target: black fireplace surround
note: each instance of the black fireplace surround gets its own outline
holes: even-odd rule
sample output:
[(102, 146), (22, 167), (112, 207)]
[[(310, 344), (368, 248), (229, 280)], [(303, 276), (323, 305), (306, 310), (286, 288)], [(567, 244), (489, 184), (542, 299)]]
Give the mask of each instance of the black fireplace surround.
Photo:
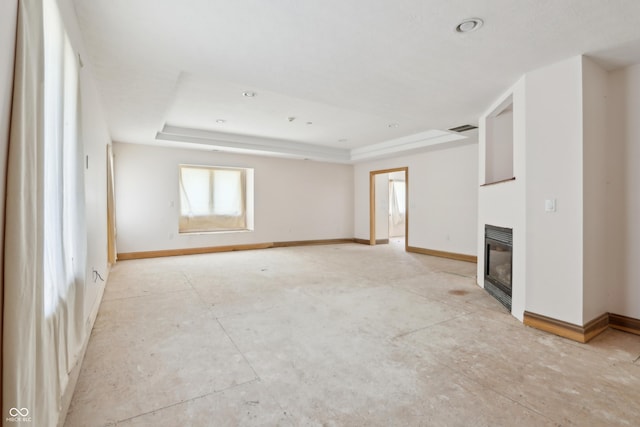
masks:
[(490, 225), (485, 225), (485, 245), (484, 280), (485, 290), (504, 305), (510, 311), (511, 309), (512, 285), (512, 248), (513, 246), (512, 229)]

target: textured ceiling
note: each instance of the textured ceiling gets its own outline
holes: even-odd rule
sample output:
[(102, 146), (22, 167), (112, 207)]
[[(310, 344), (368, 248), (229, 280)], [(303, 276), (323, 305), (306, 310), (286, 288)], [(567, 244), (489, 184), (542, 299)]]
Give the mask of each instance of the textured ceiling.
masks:
[[(476, 123), (482, 110), (527, 71), (576, 55), (595, 54), (609, 68), (640, 61), (640, 0), (352, 0), (69, 0), (75, 7), (88, 58), (84, 58), (98, 82), (107, 111), (112, 139), (123, 142), (156, 143), (156, 134), (168, 128), (205, 131), (232, 144), (235, 136), (299, 144), (303, 147), (324, 147), (340, 154), (404, 140), (467, 123)], [(480, 16), (486, 23), (476, 33), (460, 34), (453, 31), (461, 19)], [(242, 96), (244, 90), (258, 93), (253, 99)]]

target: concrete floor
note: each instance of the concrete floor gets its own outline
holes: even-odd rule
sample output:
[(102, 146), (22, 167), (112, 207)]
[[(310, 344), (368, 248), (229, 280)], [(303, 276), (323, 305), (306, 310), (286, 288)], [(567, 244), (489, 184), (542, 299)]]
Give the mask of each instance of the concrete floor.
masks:
[(639, 426), (640, 420), (640, 337), (609, 329), (586, 346), (526, 327), (506, 312), (499, 303), (474, 284), (475, 264), (405, 253), (396, 244), (374, 246), (344, 245), (286, 248), (119, 262), (112, 270), (65, 426), (234, 426), (238, 425), (329, 426)]

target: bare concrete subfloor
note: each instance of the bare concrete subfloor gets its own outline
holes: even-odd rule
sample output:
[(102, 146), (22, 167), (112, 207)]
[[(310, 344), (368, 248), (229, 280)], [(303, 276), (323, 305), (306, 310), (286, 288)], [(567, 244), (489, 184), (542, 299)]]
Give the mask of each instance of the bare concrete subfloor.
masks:
[(283, 426), (640, 426), (640, 337), (609, 329), (586, 346), (523, 326), (474, 283), (475, 264), (405, 253), (399, 245), (368, 246), (349, 244), (275, 249), (119, 262), (112, 270), (65, 426)]

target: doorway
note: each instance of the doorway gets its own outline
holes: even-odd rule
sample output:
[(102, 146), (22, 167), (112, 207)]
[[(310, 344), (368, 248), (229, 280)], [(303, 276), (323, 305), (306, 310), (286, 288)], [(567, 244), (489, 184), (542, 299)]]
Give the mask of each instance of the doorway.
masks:
[(388, 188), (388, 233), (389, 243), (399, 247), (404, 246), (405, 241), (406, 217), (406, 184), (404, 172), (394, 172), (389, 173)]
[[(392, 234), (398, 235), (403, 234), (404, 238), (404, 250), (407, 250), (409, 237), (408, 192), (409, 185), (408, 172), (408, 167), (397, 168), (373, 171), (370, 172), (370, 245), (375, 245), (382, 242), (387, 243)], [(394, 199), (392, 195), (392, 187), (395, 192), (404, 190), (404, 194), (396, 194)], [(404, 226), (403, 233), (397, 231)], [(393, 219), (395, 202), (395, 221)], [(391, 226), (395, 222), (396, 227)], [(394, 185), (393, 181), (399, 183)]]

